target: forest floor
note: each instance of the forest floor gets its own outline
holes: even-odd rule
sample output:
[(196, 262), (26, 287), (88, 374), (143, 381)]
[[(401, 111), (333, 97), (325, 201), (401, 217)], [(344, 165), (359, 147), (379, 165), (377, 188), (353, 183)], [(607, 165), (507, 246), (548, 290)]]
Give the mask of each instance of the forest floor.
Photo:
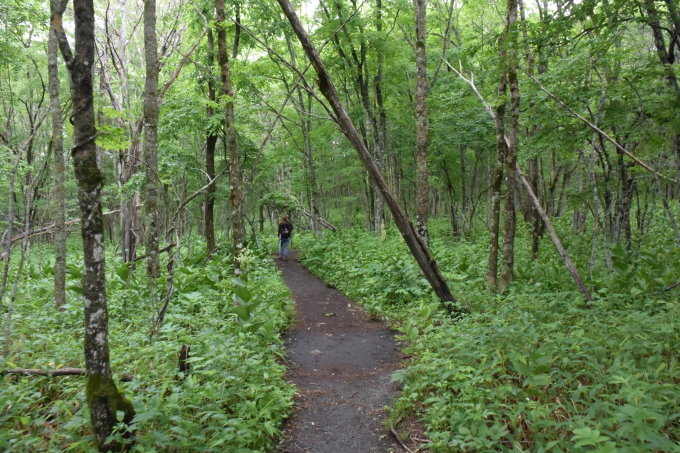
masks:
[(297, 261), (297, 250), (291, 250), (288, 261), (277, 260), (277, 264), (296, 304), (297, 318), (295, 325), (285, 336), (289, 363), (288, 379), (297, 386), (294, 414), (284, 425), (285, 437), (280, 451), (286, 453), (341, 453), (396, 452), (404, 451), (397, 443), (385, 423), (387, 416), (384, 407), (391, 404), (399, 392), (399, 384), (390, 382), (392, 373), (399, 368), (403, 356), (394, 337), (394, 332), (378, 321), (370, 321), (362, 308), (312, 274)]

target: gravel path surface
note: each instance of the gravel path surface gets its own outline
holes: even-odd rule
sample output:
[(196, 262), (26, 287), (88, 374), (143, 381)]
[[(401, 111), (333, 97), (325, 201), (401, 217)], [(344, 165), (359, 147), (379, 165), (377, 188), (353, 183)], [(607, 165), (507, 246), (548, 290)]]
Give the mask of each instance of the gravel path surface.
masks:
[(362, 308), (336, 290), (328, 287), (297, 261), (297, 251), (292, 250), (287, 261), (276, 260), (286, 283), (292, 292), (297, 307), (297, 324), (286, 334), (286, 345), (289, 351), (289, 378), (298, 388), (294, 413), (284, 427), (286, 435), (280, 451), (286, 453), (343, 453), (404, 452), (383, 424), (386, 418), (384, 407), (391, 404), (398, 393), (399, 385), (390, 383), (391, 374), (399, 368), (402, 356), (394, 338), (394, 333), (380, 322), (370, 322)]

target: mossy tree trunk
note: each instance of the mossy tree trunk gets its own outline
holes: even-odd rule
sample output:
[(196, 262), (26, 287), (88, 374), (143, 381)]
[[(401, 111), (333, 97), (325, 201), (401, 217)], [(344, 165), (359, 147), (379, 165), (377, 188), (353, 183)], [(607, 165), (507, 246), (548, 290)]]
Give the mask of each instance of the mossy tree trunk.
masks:
[(130, 424), (135, 413), (131, 403), (118, 391), (113, 380), (109, 361), (108, 322), (105, 271), (104, 224), (102, 212), (101, 195), (104, 177), (97, 165), (95, 140), (97, 132), (95, 127), (93, 101), (94, 31), (94, 9), (93, 0), (74, 0), (73, 8), (75, 12), (75, 54), (72, 53), (62, 25), (62, 17), (66, 1), (54, 1), (51, 22), (57, 35), (60, 49), (71, 76), (71, 91), (73, 106), (74, 146), (72, 150), (72, 156), (78, 188), (78, 197), (81, 214), (81, 232), (83, 244), (84, 272), (82, 283), (85, 324), (84, 353), (87, 372), (86, 381), (86, 395), (91, 414), (91, 420), (96, 440), (100, 451), (122, 451), (126, 447), (116, 442), (106, 442), (117, 423), (117, 411), (123, 411), (125, 424)]
[(225, 113), (225, 132), (228, 151), (230, 178), (230, 209), (232, 228), (232, 235), (234, 251), (234, 267), (236, 275), (240, 273), (239, 257), (245, 237), (243, 226), (241, 201), (242, 201), (240, 188), (241, 178), (239, 167), (237, 139), (234, 116), (234, 93), (232, 85), (226, 34), (225, 5), (224, 0), (216, 0), (216, 11), (218, 50), (218, 57), (222, 86), (221, 95)]

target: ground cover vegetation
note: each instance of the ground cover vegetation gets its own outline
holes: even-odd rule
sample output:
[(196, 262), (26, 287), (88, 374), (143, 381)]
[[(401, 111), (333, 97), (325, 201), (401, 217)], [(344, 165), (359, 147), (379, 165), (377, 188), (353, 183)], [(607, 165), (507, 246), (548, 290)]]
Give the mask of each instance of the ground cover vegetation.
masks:
[[(245, 366), (262, 367), (276, 358), (276, 334), (289, 318), (284, 289), (259, 254), (275, 240), (277, 219), (288, 214), (297, 228), (321, 237), (326, 231), (347, 230), (382, 261), (358, 249), (342, 236), (307, 241), (308, 265), (327, 279), (351, 271), (364, 287), (349, 286), (377, 315), (426, 304), (408, 328), (421, 372), (409, 371), (403, 376), (409, 390), (397, 407), (422, 413), (429, 422), (433, 448), (453, 451), (476, 448), (565, 449), (649, 448), (664, 452), (677, 444), (677, 420), (669, 408), (676, 403), (677, 317), (680, 175), (680, 90), (676, 74), (680, 53), (680, 10), (673, 0), (413, 0), (250, 1), (246, 0), (7, 1), (0, 5), (0, 194), (0, 300), (2, 397), (19, 401), (1, 413), (0, 440), (118, 451), (139, 435), (138, 448), (154, 448), (163, 436), (178, 450), (219, 441), (196, 427), (213, 423), (201, 404), (173, 409), (178, 420), (137, 422), (151, 404), (164, 405), (184, 392), (213, 392), (195, 379), (238, 357), (216, 343), (234, 344)], [(254, 415), (243, 416), (249, 433), (241, 448), (265, 449), (289, 405), (289, 388), (274, 370), (256, 385), (272, 388), (230, 408), (209, 409), (231, 418), (249, 404), (271, 423), (255, 428)], [(175, 383), (170, 358), (185, 343), (198, 359), (208, 347), (221, 358)], [(457, 404), (469, 404), (484, 392), (496, 408), (446, 435)], [(49, 378), (5, 374), (13, 366), (46, 371), (69, 363), (82, 365), (86, 376)], [(321, 246), (348, 251), (333, 262), (311, 252)], [(129, 365), (152, 355), (167, 361), (148, 369)], [(247, 294), (232, 278), (240, 278), (256, 299), (270, 302), (250, 307)], [(114, 376), (134, 371), (137, 381), (127, 384)], [(592, 376), (578, 374), (575, 350)], [(216, 375), (202, 381), (231, 392)], [(66, 423), (56, 404), (79, 417)], [(509, 400), (527, 411), (509, 416)], [(36, 396), (58, 384), (58, 395)], [(487, 359), (468, 355), (487, 347)], [(44, 420), (61, 420), (52, 433)], [(213, 440), (189, 442), (194, 433)], [(68, 441), (75, 432), (92, 438)], [(268, 283), (249, 286), (255, 275)], [(530, 425), (531, 416), (547, 425)], [(436, 374), (451, 365), (451, 375)]]
[[(403, 394), (394, 407), (393, 419), (415, 414), (424, 421), (431, 451), (582, 451), (678, 451), (678, 410), (680, 373), (677, 352), (680, 345), (677, 297), (654, 293), (666, 283), (653, 282), (643, 290), (644, 277), (632, 276), (633, 267), (625, 254), (614, 257), (617, 271), (587, 282), (599, 291), (591, 309), (587, 309), (578, 292), (570, 288), (570, 278), (560, 269), (561, 261), (557, 252), (547, 253), (519, 274), (511, 291), (501, 298), (490, 293), (486, 286), (485, 243), (453, 242), (445, 235), (432, 234), (433, 247), (448, 279), (456, 282), (456, 294), (468, 314), (454, 320), (421, 278), (400, 237), (392, 231), (381, 239), (360, 230), (325, 235), (321, 241), (308, 236), (303, 242), (303, 263), (327, 282), (364, 304), (373, 315), (387, 317), (402, 334), (400, 338), (409, 345), (403, 351), (413, 356), (408, 367), (395, 373), (394, 379), (404, 382)], [(634, 266), (661, 268), (677, 275), (678, 269), (667, 269), (666, 253), (677, 257), (669, 262), (677, 266), (678, 247), (644, 250), (645, 257)], [(585, 238), (577, 236), (569, 248), (577, 263), (588, 260), (588, 247), (578, 247)], [(529, 249), (532, 235), (526, 229), (517, 239)]]
[[(282, 378), (284, 371), (281, 332), (291, 322), (293, 311), (288, 293), (265, 250), (247, 251), (242, 262), (242, 279), (234, 279), (229, 253), (221, 250), (208, 262), (202, 249), (183, 256), (175, 277), (175, 296), (161, 328), (150, 342), (149, 334), (155, 328), (152, 315), (159, 307), (151, 307), (143, 273), (131, 273), (123, 261), (110, 254), (108, 279), (112, 367), (117, 376), (132, 375), (132, 379), (118, 385), (133, 405), (136, 415), (130, 426), (119, 425), (113, 436), (124, 437), (127, 429), (136, 431), (136, 442), (131, 451), (269, 451), (278, 436), (281, 420), (288, 414), (294, 389)], [(0, 447), (4, 451), (96, 451), (96, 443), (88, 428), (89, 413), (82, 376), (47, 377), (12, 375), (6, 377), (0, 396), (2, 428)], [(4, 369), (39, 368), (54, 370), (83, 367), (82, 344), (83, 328), (80, 280), (83, 266), (69, 265), (67, 302), (58, 313), (52, 310), (53, 257), (47, 254), (41, 263), (37, 260), (27, 264), (27, 275), (15, 304), (15, 328), (9, 348), (17, 353), (1, 361)], [(179, 350), (184, 345), (191, 347), (185, 370), (178, 369)], [(69, 261), (77, 262), (75, 254), (69, 252)]]

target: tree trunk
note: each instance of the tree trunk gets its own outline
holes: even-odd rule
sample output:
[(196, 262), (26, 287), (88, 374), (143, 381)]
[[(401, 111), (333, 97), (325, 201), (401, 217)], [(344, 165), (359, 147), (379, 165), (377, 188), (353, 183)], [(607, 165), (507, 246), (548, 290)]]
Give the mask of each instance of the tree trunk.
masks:
[(72, 152), (75, 174), (78, 185), (78, 196), (81, 213), (81, 233), (83, 242), (84, 272), (82, 283), (85, 324), (84, 353), (87, 372), (86, 385), (86, 396), (91, 413), (91, 420), (99, 451), (120, 451), (124, 447), (116, 443), (107, 441), (117, 423), (117, 411), (123, 411), (125, 425), (131, 423), (135, 413), (132, 405), (116, 388), (110, 368), (108, 337), (108, 318), (105, 271), (104, 226), (102, 213), (101, 194), (104, 176), (96, 164), (95, 127), (93, 103), (93, 89), (92, 70), (94, 63), (94, 6), (92, 0), (74, 0), (76, 48), (73, 55), (61, 23), (66, 1), (59, 2), (52, 14), (52, 25), (58, 37), (61, 52), (71, 75), (71, 90), (73, 106), (74, 145)]
[(417, 72), (416, 79), (415, 111), (416, 131), (416, 161), (417, 177), (416, 200), (416, 223), (417, 231), (426, 246), (429, 242), (428, 231), (429, 201), (428, 143), (428, 126), (427, 107), (428, 89), (426, 51), (426, 41), (427, 37), (426, 26), (426, 14), (427, 0), (414, 0), (416, 33), (415, 40), (416, 68)]
[(490, 183), (491, 199), (490, 206), (491, 218), (487, 283), (492, 288), (497, 288), (499, 239), (500, 225), (500, 209), (501, 189), (505, 162), (507, 158), (507, 145), (505, 139), (505, 118), (507, 87), (507, 74), (505, 66), (506, 59), (505, 42), (505, 35), (499, 39), (499, 60), (501, 67), (499, 84), (497, 90), (497, 104), (495, 108), (494, 125), (496, 132), (496, 160)]
[(48, 46), (48, 66), (50, 97), (50, 107), (52, 119), (52, 147), (54, 154), (54, 193), (56, 213), (55, 228), (55, 240), (54, 296), (57, 310), (66, 302), (65, 283), (66, 260), (65, 205), (65, 192), (64, 181), (65, 165), (63, 145), (63, 129), (59, 89), (58, 58), (58, 48), (57, 37), (54, 30), (50, 27)]
[[(215, 238), (214, 217), (214, 210), (216, 186), (212, 183), (206, 192), (204, 217), (205, 223), (205, 234), (207, 249), (207, 256), (211, 256), (216, 246)], [(213, 109), (212, 105), (216, 100), (215, 86), (212, 75), (212, 69), (214, 61), (214, 41), (212, 29), (208, 29), (208, 60), (209, 72), (208, 89), (209, 103), (207, 107), (206, 115), (209, 121), (213, 114)], [(206, 139), (206, 172), (211, 181), (215, 177), (215, 150), (218, 137), (210, 124)]]
[(508, 16), (508, 80), (510, 91), (511, 121), (508, 136), (509, 140), (508, 149), (508, 154), (505, 167), (506, 181), (505, 201), (504, 206), (503, 247), (502, 264), (499, 289), (505, 292), (509, 287), (513, 279), (514, 263), (514, 243), (516, 227), (515, 202), (515, 197), (517, 189), (516, 166), (519, 143), (519, 133), (520, 97), (517, 73), (519, 65), (517, 51), (518, 40), (514, 29), (517, 21), (517, 0), (507, 0)]
[[(443, 301), (456, 302), (437, 265), (436, 260), (420, 237), (397, 201), (390, 192), (381, 174), (372, 159), (370, 154), (342, 104), (339, 95), (316, 50), (295, 12), (289, 0), (278, 0), (280, 5), (299, 39), (318, 76), (319, 89), (329, 102), (336, 116), (336, 120), (345, 135), (358, 153), (359, 157), (374, 183), (380, 191), (394, 218), (395, 222), (414, 257), (437, 296)], [(460, 313), (460, 309), (453, 305), (449, 307), (453, 312)]]
[[(378, 116), (379, 128), (375, 143), (374, 156), (377, 168), (382, 174), (384, 171), (385, 162), (386, 134), (386, 111), (384, 107), (384, 103), (382, 91), (383, 69), (383, 60), (384, 58), (382, 28), (382, 0), (376, 0), (376, 28), (378, 36), (377, 55), (377, 73), (374, 81), (376, 101), (378, 106)], [(374, 218), (375, 224), (375, 235), (381, 235), (384, 216), (384, 206), (383, 199), (378, 189), (375, 199), (375, 214)]]
[(147, 277), (154, 279), (160, 277), (159, 240), (159, 190), (157, 128), (158, 122), (158, 73), (159, 69), (156, 30), (156, 0), (144, 0), (144, 43), (146, 66), (146, 76), (144, 98), (144, 129), (145, 133), (144, 148), (144, 156), (146, 163), (145, 199), (144, 203), (146, 227), (145, 226), (146, 269)]
[(225, 131), (230, 171), (230, 201), (234, 255), (234, 268), (237, 275), (241, 273), (240, 269), (239, 256), (243, 247), (244, 235), (241, 207), (241, 193), (240, 189), (241, 179), (239, 167), (237, 137), (234, 122), (234, 103), (233, 98), (234, 94), (232, 86), (226, 35), (225, 10), (225, 0), (216, 0), (216, 12), (218, 43), (218, 57), (222, 86), (221, 94), (226, 98), (225, 107)]

